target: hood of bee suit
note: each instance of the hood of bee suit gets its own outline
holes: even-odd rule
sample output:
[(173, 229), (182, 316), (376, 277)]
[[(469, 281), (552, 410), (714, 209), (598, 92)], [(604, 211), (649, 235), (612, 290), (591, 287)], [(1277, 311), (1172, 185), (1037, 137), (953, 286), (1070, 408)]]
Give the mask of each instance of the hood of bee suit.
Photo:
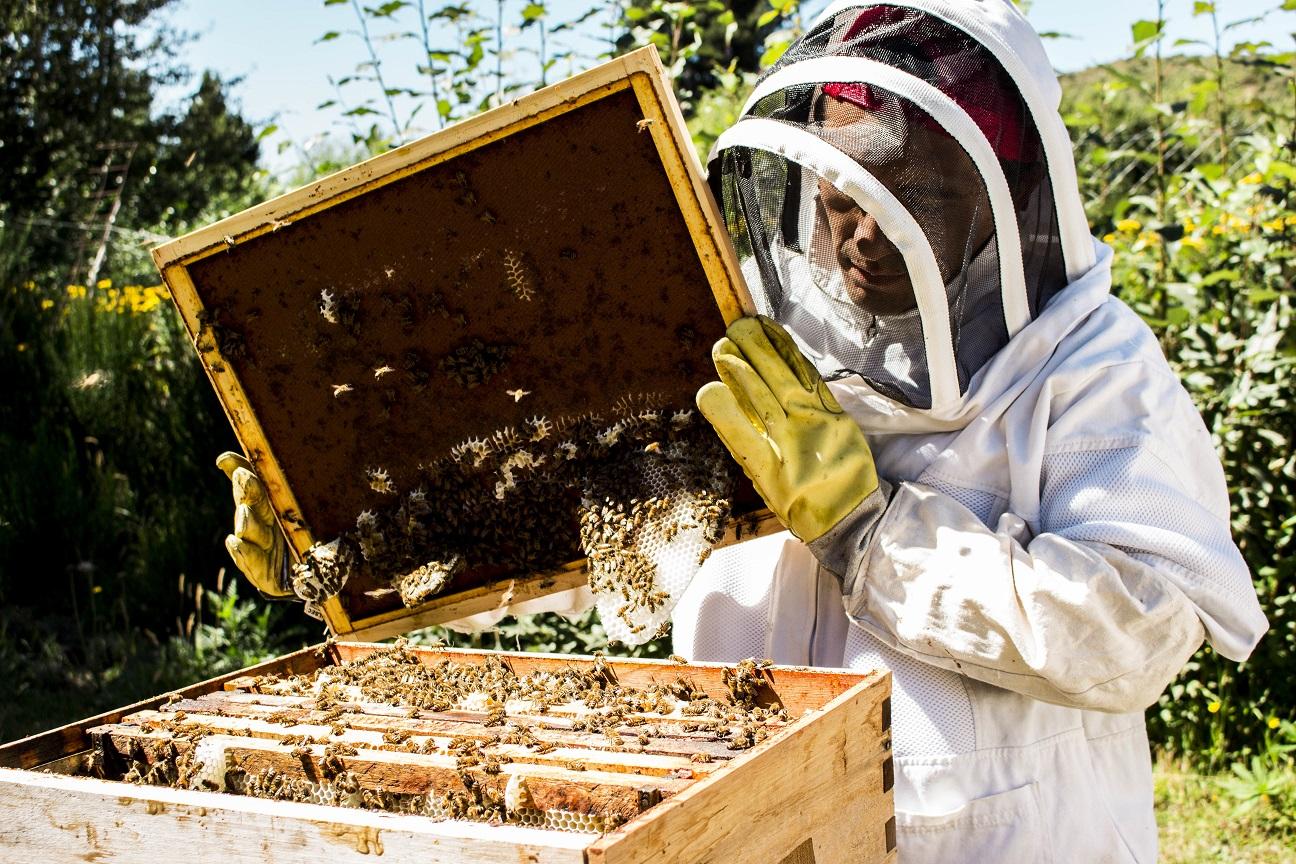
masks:
[(1058, 111), (1061, 90), (1038, 36), (1009, 0), (913, 0), (887, 3), (834, 2), (756, 85), (737, 123), (719, 138), (709, 158), (709, 175), (757, 308), (787, 326), (827, 380), (864, 386), (889, 413), (953, 427), (966, 415), (985, 366), (1002, 361), (1008, 343), (1048, 346), (1035, 325), (1056, 295), (1100, 269), (1079, 196), (1069, 136)]

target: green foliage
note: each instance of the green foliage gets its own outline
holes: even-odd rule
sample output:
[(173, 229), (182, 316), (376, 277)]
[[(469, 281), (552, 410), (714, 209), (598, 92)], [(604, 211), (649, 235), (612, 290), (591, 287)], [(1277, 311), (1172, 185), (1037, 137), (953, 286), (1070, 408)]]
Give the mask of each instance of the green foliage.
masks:
[[(1293, 282), (1296, 271), (1296, 88), (1291, 55), (1262, 55), (1246, 45), (1229, 56), (1217, 50), (1207, 58), (1160, 58), (1162, 31), (1140, 22), (1135, 32), (1158, 56), (1089, 71), (1064, 82), (1064, 112), (1075, 139), (1078, 167), (1092, 225), (1115, 249), (1114, 290), (1157, 330), (1167, 356), (1198, 407), (1220, 453), (1230, 489), (1234, 536), (1252, 571), (1271, 629), (1247, 663), (1238, 665), (1203, 647), (1148, 715), (1155, 744), (1213, 771), (1235, 764), (1236, 782), (1263, 788), (1281, 767), (1268, 758), (1272, 729), (1287, 723), (1296, 707), (1296, 686), (1287, 672), (1296, 664), (1296, 556), (1296, 380), (1293, 375), (1296, 341)], [(1215, 16), (1212, 4), (1199, 4), (1198, 14)]]
[[(175, 54), (181, 43), (152, 17), (170, 0), (129, 3), (82, 0), (58, 4), (8, 4), (0, 14), (6, 32), (0, 63), (0, 373), (9, 383), (0, 420), (0, 448), (10, 455), (0, 470), (0, 666), (33, 674), (18, 679), (22, 705), (4, 705), (3, 738), (32, 727), (24, 719), (46, 726), (198, 677), (227, 656), (241, 662), (253, 653), (247, 642), (198, 642), (184, 623), (186, 614), (201, 620), (192, 592), (213, 583), (227, 561), (221, 541), (230, 518), (228, 484), (210, 461), (234, 440), (178, 318), (160, 286), (146, 247), (162, 239), (240, 209), (263, 195), (254, 129), (228, 107), (221, 79), (207, 73), (177, 112), (152, 112), (157, 86), (186, 80)], [(243, 632), (259, 624), (230, 618), (235, 608), (220, 622)], [(92, 268), (102, 277), (84, 285)]]
[[(69, 281), (86, 280), (102, 238), (108, 236), (107, 261), (96, 273), (137, 281), (151, 277), (152, 268), (140, 248), (201, 216), (220, 211), (214, 205), (232, 193), (256, 195), (252, 182), (259, 150), (252, 127), (227, 108), (221, 79), (207, 73), (180, 113), (152, 113), (157, 86), (183, 83), (186, 75), (178, 57), (183, 40), (158, 23), (156, 13), (174, 0), (73, 0), (63, 3), (8, 3), (0, 13), (0, 30), (7, 34), (0, 60), (0, 220), (10, 230), (23, 231), (29, 259), (24, 275)], [(133, 253), (129, 260), (114, 261), (118, 252)]]
[(667, 69), (672, 73), (676, 90), (686, 114), (691, 116), (696, 102), (715, 88), (725, 88), (725, 74), (756, 72), (765, 65), (766, 42), (772, 35), (783, 31), (785, 23), (796, 21), (794, 27), (799, 27), (797, 0), (772, 0), (773, 6), (765, 0), (711, 0), (705, 3), (671, 2), (667, 0), (632, 0), (624, 14), (627, 30), (617, 43), (622, 52), (648, 44), (656, 46)]
[(196, 583), (178, 592), (189, 600), (192, 610), (179, 632), (162, 640), (150, 629), (127, 628), (95, 633), (85, 646), (75, 646), (68, 621), (57, 616), (31, 617), (22, 609), (0, 605), (0, 674), (7, 683), (11, 697), (0, 703), (0, 741), (19, 737), (245, 667), (304, 646), (305, 628), (284, 618), (301, 616), (281, 605), (240, 598), (235, 579), (223, 586), (223, 570), (215, 592), (206, 592)]
[[(1296, 833), (1290, 828), (1290, 808), (1290, 800), (1251, 796), (1255, 804), (1241, 811), (1231, 788), (1233, 780), (1241, 780), (1234, 774), (1232, 779), (1200, 774), (1193, 765), (1161, 758), (1154, 770), (1155, 807), (1159, 831), (1159, 860), (1167, 864), (1232, 864), (1289, 861), (1296, 857)], [(1267, 772), (1265, 784), (1291, 786), (1296, 779), (1296, 774), (1288, 767)]]
[(430, 627), (410, 634), (410, 640), (419, 643), (437, 643), (453, 647), (492, 650), (534, 651), (547, 653), (588, 655), (598, 651), (613, 656), (664, 658), (670, 655), (671, 645), (669, 637), (660, 637), (633, 648), (616, 643), (609, 643), (595, 611), (591, 609), (579, 617), (569, 619), (554, 613), (517, 616), (505, 619), (492, 629), (470, 634), (459, 633), (444, 627)]

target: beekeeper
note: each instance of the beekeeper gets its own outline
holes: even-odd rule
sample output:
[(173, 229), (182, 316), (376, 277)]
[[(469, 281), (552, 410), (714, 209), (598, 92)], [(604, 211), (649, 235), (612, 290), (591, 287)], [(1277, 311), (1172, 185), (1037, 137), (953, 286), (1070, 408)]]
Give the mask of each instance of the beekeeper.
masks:
[(1208, 433), (1147, 326), (1111, 292), (1111, 250), (1089, 237), (1054, 75), (1037, 34), (1007, 0), (916, 0), (887, 4), (835, 3), (758, 83), (739, 120), (715, 144), (709, 172), (761, 317), (736, 321), (712, 352), (720, 379), (698, 393), (698, 405), (790, 532), (717, 551), (692, 584), (674, 615), (677, 651), (700, 661), (770, 655), (777, 662), (892, 670), (898, 849), (901, 862), (1155, 861), (1157, 850), (1150, 758), (1143, 715), (1205, 638), (1227, 659), (1245, 660), (1266, 628), (1243, 557), (1231, 540), (1225, 478)]
[[(1155, 861), (1151, 759), (1142, 715), (1205, 638), (1228, 659), (1245, 660), (1267, 626), (1243, 560), (1230, 538), (1226, 484), (1209, 435), (1145, 324), (1110, 292), (1111, 250), (1089, 237), (1054, 75), (1037, 34), (1007, 0), (913, 0), (888, 4), (835, 3), (759, 82), (738, 121), (716, 144), (709, 172), (760, 316), (738, 320), (712, 352), (720, 380), (699, 391), (698, 405), (789, 531), (715, 551), (693, 581), (673, 615), (676, 649), (690, 659), (732, 661), (755, 655), (793, 664), (892, 670), (898, 842), (901, 862)], [(220, 460), (236, 486), (235, 534), (226, 543), (237, 564), (268, 594), (285, 593), (282, 545), (260, 483), (236, 455)], [(576, 609), (590, 602), (585, 594), (555, 601)]]

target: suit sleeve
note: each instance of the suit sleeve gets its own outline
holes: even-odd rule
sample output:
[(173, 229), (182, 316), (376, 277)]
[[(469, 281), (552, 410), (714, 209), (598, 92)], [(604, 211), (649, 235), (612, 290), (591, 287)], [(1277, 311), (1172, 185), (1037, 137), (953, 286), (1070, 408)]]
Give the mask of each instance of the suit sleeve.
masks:
[[(919, 483), (902, 483), (883, 491), (812, 547), (824, 565), (842, 577), (846, 609), (855, 622), (892, 647), (919, 660), (1049, 702), (1114, 712), (1139, 711), (1152, 703), (1207, 636), (1223, 656), (1244, 660), (1267, 627), (1244, 560), (1231, 539), (1223, 475), (1209, 438), (1181, 389), (1158, 418), (1135, 418), (1123, 436), (1086, 437), (1070, 431), (1095, 425), (1077, 406), (1084, 394), (1072, 394), (1056, 419), (1057, 441), (1043, 456), (1038, 534), (1022, 518), (1007, 512), (990, 527), (955, 499)], [(1196, 423), (1196, 428), (1175, 431), (1175, 423)], [(1168, 424), (1159, 435), (1153, 422)]]

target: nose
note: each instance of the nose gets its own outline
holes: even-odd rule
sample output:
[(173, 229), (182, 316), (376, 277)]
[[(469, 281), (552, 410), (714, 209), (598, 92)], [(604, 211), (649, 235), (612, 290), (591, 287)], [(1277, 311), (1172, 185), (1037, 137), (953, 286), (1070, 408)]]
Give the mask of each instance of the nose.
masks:
[(859, 257), (869, 261), (877, 261), (888, 256), (896, 251), (896, 247), (889, 240), (883, 232), (875, 216), (862, 212), (857, 212), (852, 232), (845, 237), (845, 241), (853, 247), (850, 251), (856, 252)]

